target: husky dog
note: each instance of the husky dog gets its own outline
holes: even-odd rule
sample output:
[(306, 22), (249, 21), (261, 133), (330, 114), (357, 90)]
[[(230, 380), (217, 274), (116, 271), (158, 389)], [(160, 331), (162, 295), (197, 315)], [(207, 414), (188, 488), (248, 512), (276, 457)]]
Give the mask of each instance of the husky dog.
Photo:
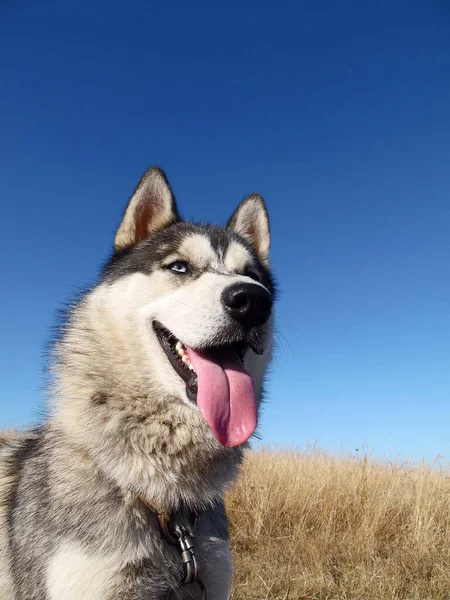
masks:
[[(231, 568), (223, 494), (237, 473), (245, 445), (255, 430), (264, 372), (271, 356), (274, 288), (269, 269), (269, 220), (263, 199), (254, 193), (243, 200), (225, 228), (181, 221), (169, 183), (160, 168), (152, 167), (144, 174), (129, 202), (116, 235), (114, 251), (97, 284), (71, 306), (52, 351), (49, 413), (42, 425), (31, 431), (0, 436), (0, 600), (134, 600), (203, 598), (194, 576), (185, 580), (187, 567), (194, 565), (210, 600), (225, 600), (230, 594)], [(169, 532), (183, 532), (185, 547), (193, 544), (192, 552), (170, 543)]]

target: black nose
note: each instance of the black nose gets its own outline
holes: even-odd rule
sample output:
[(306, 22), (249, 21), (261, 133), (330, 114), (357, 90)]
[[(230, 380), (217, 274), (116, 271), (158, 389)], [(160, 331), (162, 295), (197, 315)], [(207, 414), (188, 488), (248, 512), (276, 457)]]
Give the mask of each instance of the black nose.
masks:
[(270, 316), (273, 302), (271, 294), (262, 286), (250, 283), (237, 283), (226, 288), (222, 294), (222, 301), (226, 309), (235, 320), (239, 322), (242, 326), (249, 329), (264, 324)]

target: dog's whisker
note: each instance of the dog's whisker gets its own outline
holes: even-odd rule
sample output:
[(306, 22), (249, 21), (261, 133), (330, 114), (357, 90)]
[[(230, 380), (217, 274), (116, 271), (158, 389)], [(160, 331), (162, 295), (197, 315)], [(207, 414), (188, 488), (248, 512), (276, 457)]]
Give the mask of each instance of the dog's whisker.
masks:
[(276, 336), (280, 339), (287, 344), (292, 354), (292, 357), (295, 358), (295, 353), (290, 343), (286, 337), (280, 332), (276, 330), (275, 333)]
[(190, 305), (177, 299), (171, 299), (174, 301), (189, 308), (193, 309), (194, 308)]

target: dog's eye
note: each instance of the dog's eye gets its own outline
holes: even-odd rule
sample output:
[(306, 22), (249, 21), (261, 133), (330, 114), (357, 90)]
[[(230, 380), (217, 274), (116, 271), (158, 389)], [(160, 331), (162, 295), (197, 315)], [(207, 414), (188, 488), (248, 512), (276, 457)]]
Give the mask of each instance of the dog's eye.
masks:
[(185, 274), (189, 272), (189, 266), (187, 262), (183, 261), (175, 261), (167, 266), (167, 268), (174, 272), (181, 274)]

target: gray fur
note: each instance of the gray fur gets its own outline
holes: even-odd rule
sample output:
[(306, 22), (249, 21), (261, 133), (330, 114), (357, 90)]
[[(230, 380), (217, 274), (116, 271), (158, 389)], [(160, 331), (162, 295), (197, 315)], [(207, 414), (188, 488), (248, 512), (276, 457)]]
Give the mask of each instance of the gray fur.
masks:
[[(262, 198), (253, 195), (241, 203), (227, 229), (181, 222), (167, 179), (159, 169), (148, 170), (132, 197), (116, 237), (116, 249), (95, 287), (72, 305), (52, 353), (50, 411), (42, 426), (29, 432), (0, 436), (0, 600), (143, 600), (163, 598), (169, 588), (177, 599), (199, 597), (196, 587), (181, 586), (182, 566), (178, 552), (163, 539), (155, 515), (140, 501), (139, 496), (176, 513), (195, 538), (201, 577), (208, 589), (210, 600), (225, 600), (229, 594), (231, 567), (223, 494), (238, 473), (243, 447), (225, 448), (218, 443), (198, 409), (187, 397), (183, 382), (170, 365), (150, 325), (155, 318), (189, 346), (200, 347), (243, 341), (258, 349), (258, 354), (247, 348), (244, 364), (253, 377), (255, 390), (260, 398), (265, 367), (271, 356), (272, 320), (246, 333), (226, 317), (218, 300), (224, 287), (236, 281), (251, 281), (274, 292), (268, 265), (269, 230), (266, 210)], [(193, 265), (188, 276), (181, 278), (167, 271), (164, 261), (181, 253)], [(187, 510), (202, 514), (195, 527), (185, 517)]]

